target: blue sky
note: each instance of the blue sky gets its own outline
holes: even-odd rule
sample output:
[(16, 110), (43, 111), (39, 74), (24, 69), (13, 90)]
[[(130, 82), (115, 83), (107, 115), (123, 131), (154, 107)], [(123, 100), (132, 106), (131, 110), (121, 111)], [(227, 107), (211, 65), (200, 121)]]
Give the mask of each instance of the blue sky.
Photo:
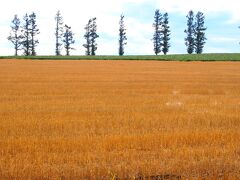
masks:
[[(184, 30), (186, 27), (186, 16), (189, 10), (193, 10), (194, 12), (201, 11), (206, 15), (205, 24), (207, 28), (206, 34), (207, 40), (204, 50), (205, 53), (223, 53), (240, 52), (240, 29), (237, 28), (240, 26), (240, 12), (238, 8), (239, 2), (236, 0), (220, 1), (222, 0), (191, 0), (168, 0), (116, 0), (112, 1), (106, 0), (90, 0), (86, 1), (78, 0), (67, 0), (68, 4), (62, 0), (9, 0), (0, 6), (0, 55), (12, 55), (14, 51), (12, 44), (7, 40), (10, 30), (11, 21), (16, 13), (21, 19), (25, 13), (37, 12), (37, 21), (40, 31), (40, 35), (38, 35), (39, 43), (37, 50), (37, 55), (54, 55), (55, 46), (54, 31), (55, 26), (54, 17), (57, 11), (60, 10), (65, 23), (72, 27), (74, 33), (76, 42), (74, 46), (75, 50), (70, 53), (73, 55), (82, 55), (86, 52), (82, 45), (86, 41), (83, 37), (84, 33), (84, 27), (90, 17), (97, 17), (98, 31), (100, 37), (97, 40), (98, 46), (97, 55), (118, 55), (118, 26), (119, 18), (122, 12), (125, 16), (125, 23), (127, 30), (128, 43), (125, 50), (125, 54), (153, 54), (153, 45), (151, 40), (153, 33), (153, 29), (152, 25), (155, 10), (159, 8), (162, 13), (168, 12), (171, 31), (171, 46), (169, 54), (186, 53), (186, 49), (184, 42), (185, 35)], [(62, 54), (65, 53), (63, 49)]]

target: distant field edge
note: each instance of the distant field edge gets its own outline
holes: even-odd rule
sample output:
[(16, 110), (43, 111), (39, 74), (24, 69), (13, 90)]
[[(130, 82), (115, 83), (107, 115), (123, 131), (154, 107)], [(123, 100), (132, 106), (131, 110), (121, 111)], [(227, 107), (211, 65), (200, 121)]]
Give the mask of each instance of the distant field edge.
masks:
[(168, 61), (240, 61), (240, 53), (208, 53), (204, 54), (181, 54), (161, 55), (136, 55), (116, 56), (107, 55), (87, 56), (82, 55), (80, 56), (29, 56), (0, 56), (0, 59), (17, 59), (38, 60), (147, 60)]

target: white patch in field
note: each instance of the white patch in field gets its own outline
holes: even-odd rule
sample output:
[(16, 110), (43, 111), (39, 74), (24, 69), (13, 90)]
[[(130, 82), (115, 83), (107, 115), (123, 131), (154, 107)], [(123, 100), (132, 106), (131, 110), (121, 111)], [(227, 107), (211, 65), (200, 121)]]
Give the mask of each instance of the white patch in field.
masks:
[(218, 105), (218, 103), (219, 102), (215, 101), (213, 103), (214, 106)]
[(172, 94), (175, 95), (179, 94), (179, 91), (175, 90), (174, 91), (173, 89)]
[(172, 102), (167, 102), (166, 105), (168, 106), (175, 107), (179, 107), (183, 105), (183, 103), (178, 101), (174, 101)]
[(225, 95), (231, 95), (230, 91), (225, 91)]

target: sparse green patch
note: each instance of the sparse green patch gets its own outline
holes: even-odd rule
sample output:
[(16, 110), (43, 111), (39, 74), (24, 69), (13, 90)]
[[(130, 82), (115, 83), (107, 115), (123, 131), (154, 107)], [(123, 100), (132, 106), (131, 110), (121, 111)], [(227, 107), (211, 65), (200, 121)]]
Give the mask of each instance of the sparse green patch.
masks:
[(42, 60), (150, 60), (171, 61), (240, 61), (240, 53), (213, 53), (211, 54), (184, 54), (164, 55), (157, 55), (159, 56), (151, 55), (138, 55), (118, 56), (69, 56), (0, 56), (0, 59), (21, 59)]

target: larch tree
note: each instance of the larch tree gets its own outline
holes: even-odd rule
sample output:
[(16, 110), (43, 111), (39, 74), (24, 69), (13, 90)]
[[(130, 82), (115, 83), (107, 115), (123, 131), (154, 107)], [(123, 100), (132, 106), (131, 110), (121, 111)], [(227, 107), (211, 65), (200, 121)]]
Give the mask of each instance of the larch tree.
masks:
[(96, 39), (97, 38), (100, 36), (97, 34), (97, 30), (96, 17), (92, 19), (92, 25), (90, 29), (91, 45), (91, 55), (94, 56), (96, 55), (97, 46)]
[(10, 34), (7, 39), (13, 43), (15, 52), (15, 56), (18, 56), (18, 51), (21, 50), (22, 39), (23, 37), (21, 33), (20, 22), (20, 20), (17, 15), (15, 15), (13, 20), (12, 21), (11, 30)]
[(36, 56), (36, 47), (39, 42), (35, 37), (40, 33), (36, 23), (36, 15), (33, 11), (33, 13), (29, 15), (30, 26), (29, 30), (30, 28), (30, 48), (31, 56)]
[(154, 51), (155, 55), (157, 55), (161, 52), (162, 38), (161, 30), (162, 28), (162, 13), (161, 15), (160, 10), (157, 9), (155, 12), (153, 27), (154, 27), (154, 33), (153, 37), (152, 41), (153, 39)]
[(22, 34), (22, 43), (21, 41), (23, 51), (23, 55), (27, 56), (31, 55), (30, 47), (31, 39), (30, 24), (30, 20), (28, 14), (25, 14), (23, 18), (23, 24), (21, 28)]
[(185, 39), (185, 45), (187, 46), (187, 50), (188, 54), (192, 54), (194, 51), (195, 46), (194, 35), (194, 14), (192, 10), (191, 10), (186, 17), (187, 17), (187, 28), (184, 32), (188, 35), (187, 36)]
[(84, 37), (86, 40), (86, 44), (83, 44), (83, 45), (86, 49), (86, 50), (85, 54), (88, 55), (92, 54), (91, 53), (91, 48), (90, 50), (91, 45), (90, 47), (91, 42), (90, 38), (91, 40), (90, 31), (91, 27), (92, 19), (90, 19), (85, 27), (86, 32), (84, 36)]
[(90, 19), (87, 24), (85, 28), (86, 32), (84, 36), (84, 37), (86, 40), (86, 44), (83, 44), (83, 45), (86, 49), (86, 55), (92, 55), (92, 56), (96, 55), (97, 46), (96, 39), (97, 38), (100, 36), (97, 34), (97, 30), (96, 17), (91, 19)]
[(207, 28), (205, 27), (204, 26), (204, 22), (205, 18), (203, 13), (202, 12), (198, 12), (196, 15), (196, 20), (194, 28), (195, 44), (194, 42), (195, 47), (195, 51), (197, 54), (201, 54), (203, 51), (204, 45), (206, 42), (205, 32)]
[(165, 13), (163, 16), (162, 28), (161, 33), (162, 31), (162, 50), (165, 55), (166, 55), (169, 50), (170, 46), (170, 26), (168, 25), (169, 23), (168, 13)]
[(57, 11), (55, 18), (56, 23), (55, 34), (56, 42), (55, 46), (56, 44), (55, 49), (55, 54), (56, 56), (60, 56), (61, 54), (62, 41), (64, 29), (63, 28), (63, 17), (61, 15), (60, 11)]
[(70, 54), (70, 50), (75, 48), (72, 48), (72, 44), (76, 43), (75, 42), (75, 40), (73, 38), (74, 35), (72, 31), (70, 26), (65, 25), (64, 28), (65, 26), (65, 31), (63, 37), (63, 39), (64, 47), (66, 51), (66, 55), (69, 56)]
[(124, 54), (124, 46), (128, 43), (126, 42), (127, 40), (126, 33), (126, 29), (124, 23), (124, 17), (123, 13), (120, 17), (119, 26), (120, 24), (119, 31), (119, 56), (123, 56)]

